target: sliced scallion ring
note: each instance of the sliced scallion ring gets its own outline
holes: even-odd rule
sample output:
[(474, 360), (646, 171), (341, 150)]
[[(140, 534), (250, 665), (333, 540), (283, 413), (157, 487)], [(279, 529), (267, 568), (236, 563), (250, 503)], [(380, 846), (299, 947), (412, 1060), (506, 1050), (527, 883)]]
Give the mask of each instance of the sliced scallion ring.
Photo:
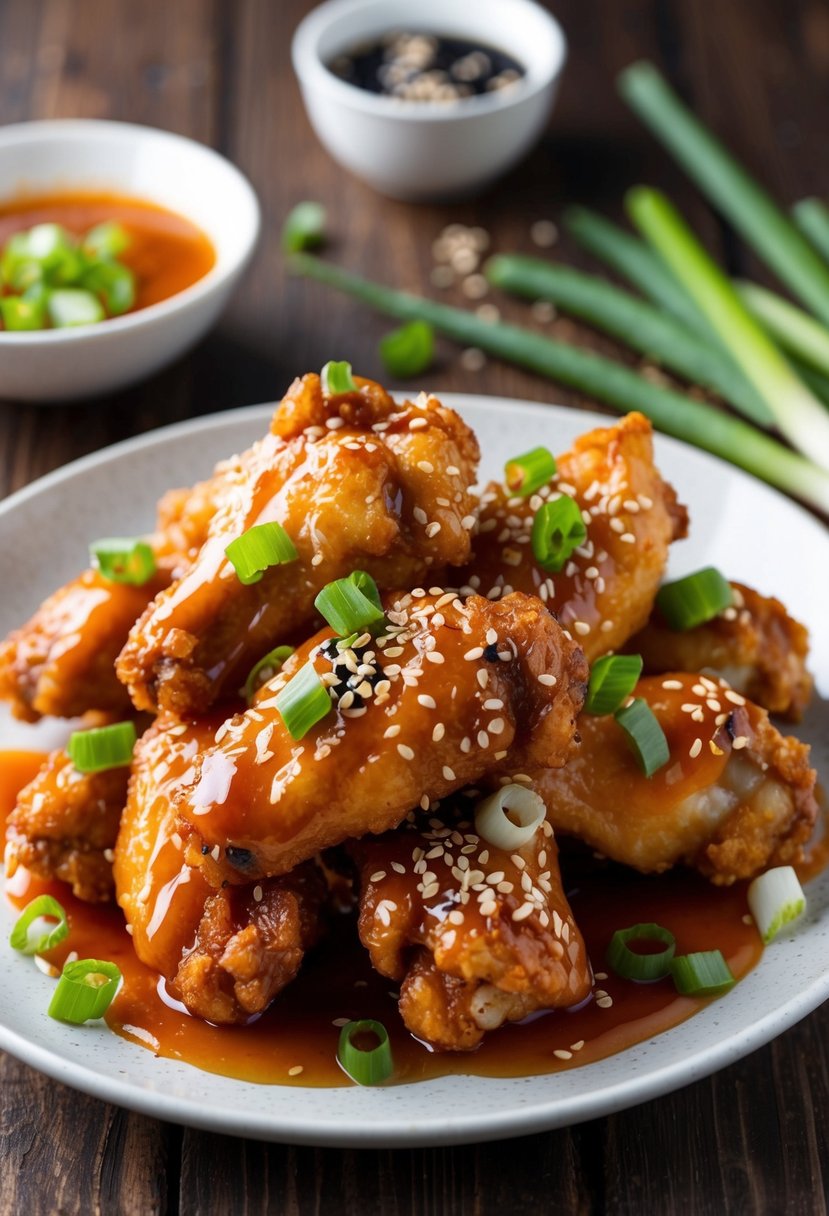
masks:
[(343, 1026), (340, 1035), (337, 1056), (338, 1062), (345, 1072), (357, 1083), (364, 1086), (380, 1085), (393, 1073), (393, 1062), (388, 1033), (382, 1023), (373, 1019), (363, 1019), (358, 1021), (352, 1021)]
[(431, 366), (434, 355), (434, 330), (430, 324), (422, 320), (414, 320), (390, 332), (381, 339), (379, 345), (380, 356), (388, 373), (397, 378), (407, 378), (422, 374)]
[(285, 220), (282, 231), (282, 247), (285, 252), (292, 253), (315, 249), (323, 245), (325, 241), (326, 209), (322, 204), (314, 201), (302, 201), (294, 206)]
[(322, 389), (324, 396), (329, 397), (358, 392), (357, 386), (353, 379), (351, 364), (345, 361), (329, 361), (323, 368), (321, 373)]
[[(32, 900), (25, 908), (13, 927), (9, 941), (12, 948), (26, 955), (40, 954), (53, 948), (68, 936), (69, 926), (65, 910), (55, 898), (47, 894), (43, 894)], [(57, 922), (36, 937), (32, 937), (30, 930), (37, 920), (53, 920)]]
[(274, 703), (293, 739), (299, 740), (318, 722), (328, 714), (332, 707), (332, 701), (310, 660), (297, 672), (277, 695)]
[(261, 686), (276, 675), (280, 670), (285, 661), (294, 651), (293, 647), (286, 645), (282, 645), (271, 650), (261, 659), (254, 666), (246, 679), (243, 691), (247, 704), (251, 703), (255, 694)]
[(528, 497), (541, 487), (548, 483), (557, 471), (556, 461), (552, 453), (545, 447), (538, 447), (522, 455), (514, 458), (506, 463), (504, 469), (506, 485), (511, 494)]
[(520, 784), (512, 783), (501, 788), (478, 803), (475, 810), (475, 831), (492, 846), (507, 851), (518, 850), (531, 840), (545, 818), (546, 810), (544, 802), (536, 792)]
[(103, 306), (95, 294), (86, 289), (65, 287), (53, 290), (49, 295), (47, 307), (52, 325), (56, 328), (63, 328), (87, 325), (97, 323), (105, 319), (106, 314)]
[[(645, 982), (655, 981), (669, 974), (671, 961), (675, 953), (675, 937), (670, 931), (655, 923), (642, 923), (614, 932), (607, 950), (607, 960), (612, 969), (622, 978)], [(641, 953), (630, 949), (629, 942), (655, 942), (663, 945), (663, 949), (647, 953)]]
[(58, 1020), (78, 1024), (102, 1017), (109, 1007), (117, 992), (121, 977), (120, 969), (112, 962), (88, 959), (67, 963), (64, 967), (48, 1009), (49, 1016)]
[(76, 770), (83, 773), (97, 772), (119, 767), (124, 767), (130, 764), (137, 736), (135, 726), (131, 720), (119, 723), (75, 732), (70, 736), (67, 746), (69, 756)]
[(671, 974), (678, 992), (683, 995), (704, 997), (718, 995), (727, 991), (737, 982), (719, 949), (678, 956), (673, 959), (670, 966)]
[(110, 260), (116, 258), (130, 246), (130, 238), (123, 226), (114, 221), (105, 221), (91, 228), (82, 239), (81, 245), (84, 253), (94, 258)]
[(543, 569), (553, 573), (560, 571), (569, 557), (586, 540), (587, 530), (579, 506), (570, 496), (563, 495), (552, 502), (544, 502), (534, 516), (531, 537), (532, 552), (537, 563)]
[(377, 587), (372, 577), (363, 571), (354, 571), (351, 575), (330, 583), (320, 591), (314, 602), (318, 611), (339, 636), (346, 636), (363, 630), (383, 620), (384, 615)]
[(273, 566), (292, 562), (298, 559), (297, 550), (284, 528), (277, 522), (273, 521), (253, 526), (226, 546), (225, 553), (235, 570), (242, 585), (250, 585), (261, 580), (264, 571)]
[(795, 871), (792, 866), (779, 866), (771, 869), (753, 880), (748, 889), (747, 897), (750, 910), (764, 944), (768, 944), (784, 927), (797, 919), (804, 913), (806, 906), (806, 897)]
[(614, 713), (634, 690), (643, 669), (643, 658), (638, 655), (607, 655), (595, 661), (591, 668), (588, 692), (585, 704), (585, 711), (595, 715), (605, 715)]
[(650, 777), (670, 760), (670, 751), (664, 731), (647, 702), (642, 698), (636, 698), (632, 703), (616, 711), (615, 718), (624, 733), (628, 743), (646, 777)]
[(105, 538), (93, 542), (90, 546), (90, 558), (108, 581), (139, 586), (148, 582), (156, 572), (156, 562), (152, 547), (145, 541), (133, 538)]
[(733, 603), (733, 590), (728, 582), (719, 571), (712, 567), (707, 567), (685, 577), (663, 585), (657, 593), (656, 604), (663, 618), (670, 628), (677, 631), (686, 631), (713, 619)]

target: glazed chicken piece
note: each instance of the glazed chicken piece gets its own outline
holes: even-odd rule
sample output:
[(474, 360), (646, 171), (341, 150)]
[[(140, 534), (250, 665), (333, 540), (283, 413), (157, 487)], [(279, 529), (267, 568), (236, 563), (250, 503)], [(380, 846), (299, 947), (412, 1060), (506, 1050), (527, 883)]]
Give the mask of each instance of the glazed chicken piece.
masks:
[[(491, 482), (482, 496), (479, 528), (472, 561), (462, 572), (463, 588), (494, 599), (513, 590), (539, 595), (583, 649), (589, 661), (618, 648), (647, 621), (665, 567), (669, 544), (687, 533), (687, 512), (653, 464), (652, 427), (643, 415), (632, 412), (612, 427), (597, 429), (578, 438), (571, 449), (557, 460), (558, 472), (549, 483), (529, 498), (511, 497), (502, 485)], [(588, 535), (559, 573), (550, 574), (535, 562), (530, 541), (533, 518), (543, 503), (558, 497), (561, 492), (574, 498), (581, 507)]]
[(751, 877), (773, 865), (798, 863), (814, 823), (817, 809), (814, 794), (816, 774), (809, 764), (809, 748), (794, 738), (782, 736), (770, 722), (767, 713), (730, 688), (724, 681), (701, 675), (674, 673), (641, 679), (633, 695), (644, 698), (661, 724), (670, 748), (670, 760), (650, 778), (644, 777), (614, 717), (583, 714), (578, 723), (582, 746), (564, 770), (532, 772), (533, 787), (544, 799), (554, 830), (576, 836), (611, 859), (644, 872), (662, 872), (679, 863), (691, 865), (720, 886)]
[(734, 603), (713, 620), (688, 631), (680, 632), (669, 629), (656, 608), (646, 627), (631, 639), (625, 649), (642, 655), (647, 673), (658, 673), (675, 670), (707, 673), (721, 676), (736, 690), (769, 712), (797, 721), (801, 719), (811, 697), (812, 679), (806, 667), (808, 651), (808, 630), (790, 616), (777, 598), (763, 596), (745, 585), (732, 583)]
[[(411, 807), (426, 806), (490, 772), (514, 765), (564, 764), (573, 749), (576, 717), (583, 701), (587, 671), (585, 660), (537, 598), (516, 594), (495, 603), (472, 596), (463, 605), (453, 593), (433, 594), (420, 590), (390, 599), (383, 633), (373, 640), (367, 633), (340, 652), (329, 628), (320, 632), (288, 659), (281, 673), (263, 685), (251, 709), (231, 719), (216, 735), (216, 744), (193, 759), (193, 774), (174, 794), (188, 862), (201, 867), (212, 887), (286, 873), (299, 863), (344, 840), (397, 827)], [(333, 707), (299, 742), (292, 739), (276, 706), (278, 692), (309, 662), (327, 688)]]
[(174, 995), (195, 1015), (219, 1024), (243, 1022), (264, 1010), (283, 987), (296, 975), (305, 952), (319, 938), (327, 887), (321, 870), (311, 861), (283, 878), (216, 891), (209, 887), (200, 871), (186, 863), (169, 795), (172, 787), (189, 771), (202, 748), (212, 739), (223, 718), (218, 714), (207, 721), (183, 723), (171, 718), (161, 719), (137, 744), (127, 804), (115, 851), (114, 871), (118, 903), (123, 909), (138, 957), (166, 978)]
[(472, 1050), (487, 1032), (539, 1009), (570, 1007), (590, 995), (592, 976), (584, 942), (574, 921), (561, 882), (555, 841), (549, 823), (544, 822), (529, 842), (512, 854), (493, 847), (477, 835), (470, 823), (441, 817), (430, 819), (428, 828), (409, 824), (376, 840), (362, 839), (349, 847), (361, 874), (359, 935), (379, 973), (401, 983), (399, 1008), (405, 1024), (412, 1034), (440, 1050)]
[[(467, 562), (476, 504), (469, 491), (475, 477), (479, 450), (473, 434), (457, 415), (430, 396), (398, 406), (379, 385), (361, 379), (358, 392), (325, 396), (317, 374), (295, 381), (274, 415), (270, 434), (258, 444), (255, 458), (246, 463), (226, 507), (214, 516), (206, 544), (186, 575), (157, 597), (136, 624), (118, 662), (118, 672), (138, 707), (169, 709), (180, 714), (204, 711), (221, 693), (235, 694), (256, 660), (276, 644), (300, 636), (315, 617), (314, 598), (326, 584), (359, 568), (370, 573), (382, 590), (414, 586), (434, 568)], [(259, 581), (243, 585), (225, 554), (226, 546), (256, 524), (280, 522), (298, 551), (296, 560), (267, 569)]]

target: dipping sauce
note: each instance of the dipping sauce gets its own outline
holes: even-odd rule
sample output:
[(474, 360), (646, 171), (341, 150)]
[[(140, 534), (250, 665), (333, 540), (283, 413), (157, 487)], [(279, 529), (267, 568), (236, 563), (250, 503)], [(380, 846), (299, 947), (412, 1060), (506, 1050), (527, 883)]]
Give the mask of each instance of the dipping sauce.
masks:
[(517, 83), (525, 74), (525, 69), (513, 58), (497, 48), (463, 40), (424, 33), (393, 32), (377, 42), (361, 45), (334, 58), (327, 66), (341, 80), (370, 92), (406, 100), (454, 103), (473, 96), (499, 92)]

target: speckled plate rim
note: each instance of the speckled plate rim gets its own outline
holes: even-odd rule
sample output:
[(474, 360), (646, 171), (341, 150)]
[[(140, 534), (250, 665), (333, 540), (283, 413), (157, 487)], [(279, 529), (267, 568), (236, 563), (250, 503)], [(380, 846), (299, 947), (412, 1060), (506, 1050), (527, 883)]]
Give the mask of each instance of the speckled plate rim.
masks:
[[(794, 1024), (829, 996), (829, 874), (809, 885), (809, 915), (799, 927), (767, 950), (761, 963), (727, 998), (713, 1002), (687, 1022), (607, 1060), (545, 1076), (506, 1079), (457, 1076), (380, 1090), (264, 1086), (236, 1081), (155, 1056), (95, 1025), (75, 1030), (50, 1021), (44, 1014), (51, 981), (2, 945), (7, 980), (0, 990), (0, 1046), (46, 1075), (99, 1098), (156, 1117), (231, 1134), (323, 1146), (382, 1147), (453, 1144), (522, 1135), (606, 1115), (689, 1084), (737, 1060)], [(147, 528), (158, 490), (206, 475), (214, 460), (244, 446), (260, 432), (273, 406), (256, 406), (188, 421), (117, 444), (51, 473), (0, 503), (0, 635), (21, 619), (51, 587), (78, 568), (85, 540), (107, 519), (107, 531)], [(719, 460), (662, 436), (657, 437), (658, 462), (691, 506), (694, 532), (672, 555), (671, 573), (681, 573), (706, 561), (723, 566), (728, 573), (781, 596), (813, 630), (813, 664), (822, 698), (829, 696), (829, 639), (823, 617), (829, 598), (829, 535), (818, 521), (781, 495)], [(498, 473), (505, 454), (542, 442), (558, 450), (589, 426), (608, 423), (607, 417), (502, 398), (445, 394), (443, 399), (463, 413), (481, 438), (484, 476)], [(818, 771), (829, 775), (827, 702), (819, 698), (801, 734), (818, 747)], [(21, 531), (39, 536), (38, 560), (22, 558), (11, 540)], [(4, 900), (0, 905), (0, 940), (5, 943), (14, 915)], [(814, 575), (806, 586), (801, 572), (807, 558)], [(0, 746), (9, 723), (0, 719)]]

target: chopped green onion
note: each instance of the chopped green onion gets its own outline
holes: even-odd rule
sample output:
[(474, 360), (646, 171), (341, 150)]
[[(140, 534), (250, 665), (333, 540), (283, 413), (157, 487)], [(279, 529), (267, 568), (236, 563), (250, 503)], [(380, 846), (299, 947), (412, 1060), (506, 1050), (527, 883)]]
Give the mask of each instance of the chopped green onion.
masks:
[(112, 962), (88, 959), (66, 963), (48, 1009), (49, 1017), (74, 1024), (79, 1024), (102, 1017), (109, 1007), (117, 992), (121, 977), (120, 969)]
[(747, 892), (748, 905), (764, 944), (768, 944), (784, 927), (797, 919), (805, 912), (806, 898), (795, 871), (791, 866), (780, 866), (769, 870), (752, 881)]
[(287, 658), (294, 653), (294, 646), (282, 645), (273, 649), (257, 662), (250, 672), (245, 682), (243, 692), (248, 705), (252, 702), (254, 695), (262, 685), (278, 674)]
[(428, 370), (432, 363), (434, 355), (434, 330), (426, 321), (416, 320), (408, 323), (384, 336), (379, 342), (379, 352), (385, 368), (389, 374), (397, 378), (406, 378), (419, 375)]
[(353, 379), (351, 364), (346, 361), (329, 361), (323, 368), (321, 373), (322, 389), (324, 395), (329, 397), (358, 392), (358, 388)]
[(4, 248), (0, 260), (0, 280), (14, 292), (24, 291), (28, 287), (41, 281), (43, 277), (43, 266), (31, 256), (29, 251), (28, 234), (22, 231), (11, 236)]
[(811, 242), (815, 249), (821, 253), (825, 260), (829, 261), (829, 209), (824, 202), (816, 198), (808, 198), (800, 201), (793, 206), (792, 211), (796, 224)]
[[(364, 1019), (357, 1021), (352, 1021), (343, 1026), (340, 1035), (337, 1056), (338, 1062), (345, 1072), (357, 1083), (364, 1086), (379, 1085), (388, 1079), (393, 1071), (393, 1062), (388, 1033), (382, 1023), (372, 1019)], [(359, 1038), (372, 1038), (377, 1041), (371, 1046), (361, 1046)]]
[(70, 736), (67, 747), (69, 756), (76, 770), (83, 773), (97, 772), (130, 765), (137, 736), (134, 722), (126, 721), (101, 727), (75, 732)]
[(615, 716), (616, 721), (623, 731), (630, 747), (645, 776), (649, 778), (670, 760), (670, 751), (664, 731), (647, 702), (642, 698), (636, 698), (627, 706), (616, 711)]
[(729, 990), (736, 981), (720, 950), (713, 950), (674, 957), (670, 965), (670, 971), (678, 992), (683, 995), (702, 997), (719, 995)]
[(145, 541), (131, 538), (106, 538), (93, 542), (90, 546), (90, 555), (93, 562), (99, 569), (104, 578), (112, 582), (141, 586), (148, 582), (156, 572), (156, 563), (152, 547)]
[(78, 288), (60, 288), (51, 292), (48, 302), (48, 312), (52, 325), (56, 328), (65, 328), (93, 324), (105, 319), (105, 311), (101, 303), (91, 291)]
[[(644, 923), (616, 931), (611, 939), (607, 952), (607, 960), (612, 969), (622, 978), (645, 982), (661, 979), (669, 974), (676, 944), (674, 935), (670, 931), (655, 923)], [(664, 946), (664, 950), (642, 953), (632, 950), (628, 942), (657, 942)]]
[(0, 297), (0, 315), (4, 329), (10, 332), (19, 332), (39, 330), (45, 327), (47, 295), (41, 291), (37, 295), (29, 296), (30, 289), (21, 296), (12, 296)]
[(733, 590), (730, 584), (715, 567), (707, 567), (685, 577), (662, 585), (656, 596), (656, 605), (669, 628), (676, 631), (687, 631), (715, 618), (733, 603)]
[(253, 526), (226, 546), (225, 553), (235, 570), (242, 585), (250, 585), (261, 580), (263, 572), (273, 566), (290, 563), (298, 559), (297, 550), (284, 528), (277, 522), (273, 521)]
[(91, 228), (82, 239), (81, 245), (84, 253), (94, 258), (110, 260), (116, 258), (130, 246), (130, 238), (123, 226), (114, 221), (105, 221)]
[(557, 471), (556, 459), (546, 447), (538, 447), (508, 461), (504, 467), (506, 485), (511, 494), (526, 497), (531, 496), (538, 489), (549, 482)]
[(745, 305), (782, 349), (823, 373), (829, 373), (829, 329), (779, 295), (751, 282), (740, 281), (735, 284)]
[(112, 316), (122, 315), (134, 306), (136, 295), (135, 276), (129, 268), (116, 262), (102, 261), (89, 267), (83, 274), (81, 280), (82, 286), (103, 300), (107, 312)]
[(543, 503), (535, 514), (531, 534), (531, 544), (534, 557), (538, 565), (549, 572), (556, 572), (561, 570), (568, 558), (586, 539), (587, 531), (580, 508), (574, 500), (565, 494), (553, 501)]
[(354, 571), (350, 576), (331, 582), (319, 592), (314, 602), (317, 610), (338, 635), (345, 636), (364, 629), (383, 620), (384, 615), (377, 587), (371, 576), (362, 571)]
[(62, 271), (67, 264), (77, 266), (79, 260), (74, 244), (74, 239), (66, 229), (55, 223), (40, 223), (22, 234), (26, 256), (39, 264), (45, 272)]
[[(26, 955), (40, 954), (53, 948), (68, 936), (69, 926), (65, 910), (55, 898), (47, 894), (43, 894), (32, 900), (25, 908), (13, 927), (9, 941), (12, 948)], [(33, 940), (30, 934), (30, 930), (35, 921), (44, 918), (58, 922)]]
[(288, 731), (295, 740), (301, 739), (315, 724), (323, 719), (332, 708), (332, 702), (328, 692), (322, 683), (312, 664), (309, 660), (290, 680), (274, 699), (275, 707), (281, 715)]
[(595, 661), (591, 667), (587, 698), (585, 704), (585, 711), (594, 715), (606, 715), (614, 713), (632, 693), (640, 677), (643, 667), (643, 658), (639, 655), (606, 655)]
[(317, 248), (325, 243), (326, 208), (321, 204), (313, 201), (304, 201), (299, 203), (291, 210), (284, 223), (282, 231), (282, 249), (290, 253)]

